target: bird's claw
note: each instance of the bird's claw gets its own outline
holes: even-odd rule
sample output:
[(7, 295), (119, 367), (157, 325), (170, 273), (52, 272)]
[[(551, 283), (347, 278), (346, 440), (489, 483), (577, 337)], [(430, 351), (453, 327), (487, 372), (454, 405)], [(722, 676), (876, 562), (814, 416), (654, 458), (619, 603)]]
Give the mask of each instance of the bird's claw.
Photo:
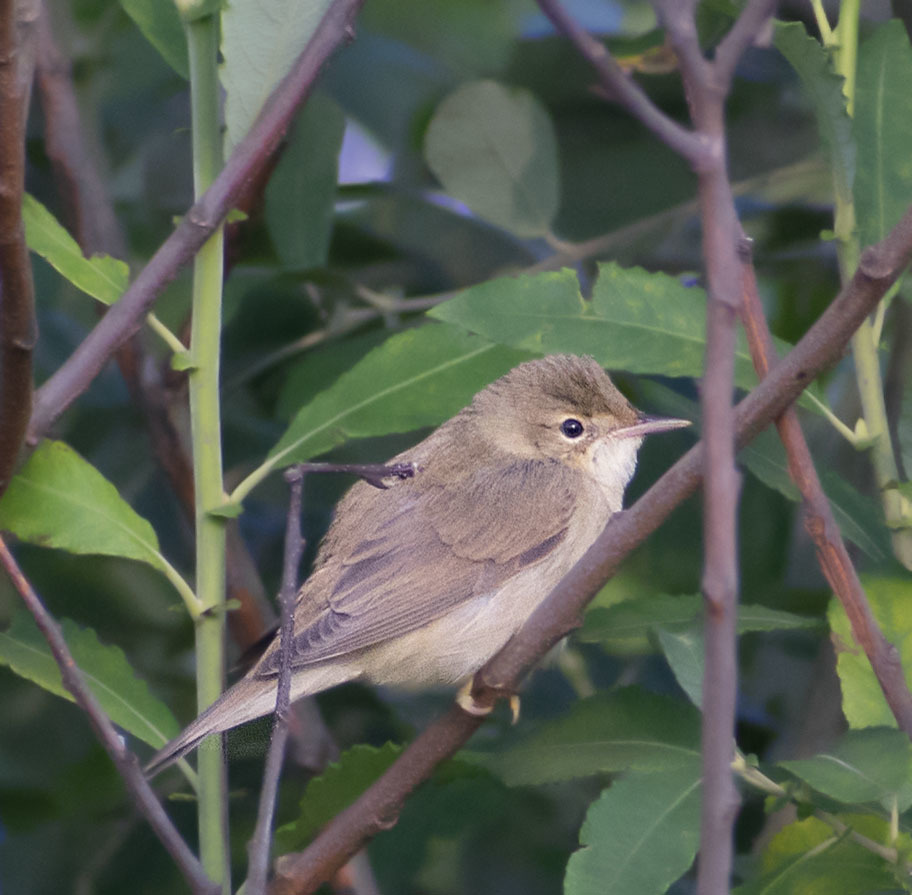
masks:
[(472, 692), (473, 680), (470, 679), (466, 684), (462, 686), (457, 694), (456, 699), (457, 704), (467, 713), (476, 717), (483, 717), (491, 713), (493, 706), (488, 706), (480, 705), (473, 697)]
[[(493, 710), (493, 706), (480, 705), (472, 695), (473, 680), (469, 680), (466, 684), (461, 687), (456, 697), (456, 702), (464, 711), (476, 717), (483, 717), (489, 714)], [(513, 694), (508, 698), (511, 712), (511, 723), (515, 725), (519, 721), (520, 711), (520, 698), (518, 694)]]

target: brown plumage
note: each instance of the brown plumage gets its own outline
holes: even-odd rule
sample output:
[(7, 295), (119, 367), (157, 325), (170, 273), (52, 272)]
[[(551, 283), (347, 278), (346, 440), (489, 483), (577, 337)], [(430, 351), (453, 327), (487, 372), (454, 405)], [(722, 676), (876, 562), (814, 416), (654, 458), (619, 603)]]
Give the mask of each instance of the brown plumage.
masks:
[[(497, 652), (594, 540), (612, 514), (621, 508), (624, 489), (635, 468), (637, 451), (644, 435), (688, 424), (679, 420), (649, 420), (637, 412), (613, 385), (603, 369), (591, 358), (558, 355), (522, 364), (477, 394), (471, 404), (417, 445), (390, 461), (416, 463), (417, 474), (382, 491), (360, 481), (344, 497), (295, 604), (291, 694), (292, 701), (358, 677), (401, 688), (463, 682)], [(148, 769), (153, 772), (190, 751), (207, 736), (274, 711), (280, 647), (277, 636), (254, 668), (154, 757)]]

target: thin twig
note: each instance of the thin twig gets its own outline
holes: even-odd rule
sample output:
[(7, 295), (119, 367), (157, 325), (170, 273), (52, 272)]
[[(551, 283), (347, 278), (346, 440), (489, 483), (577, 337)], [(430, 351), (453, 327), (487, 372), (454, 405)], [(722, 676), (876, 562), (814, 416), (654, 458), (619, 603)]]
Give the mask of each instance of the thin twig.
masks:
[(32, 354), (37, 339), (32, 272), (21, 215), (25, 173), (25, 130), (34, 65), (36, 1), (22, 3), (15, 0), (0, 0), (0, 166), (0, 322), (0, 495), (4, 492), (13, 474), (26, 434), (32, 401)]
[(73, 354), (37, 392), (28, 437), (33, 443), (45, 435), (56, 420), (87, 387), (117, 348), (136, 331), (162, 289), (196, 253), (229, 212), (248, 180), (268, 161), (297, 109), (310, 92), (326, 59), (352, 34), (352, 23), (364, 0), (334, 0), (304, 51), (298, 58), (290, 72), (276, 88), (248, 134), (239, 144), (211, 187), (188, 211), (169, 238), (162, 244), (128, 289), (76, 349)]
[[(899, 727), (912, 739), (912, 697), (907, 686), (898, 652), (885, 638), (873, 614), (820, 482), (796, 411), (790, 407), (775, 423), (786, 451), (790, 475), (802, 496), (805, 526), (816, 547), (818, 560), (825, 577), (845, 609), (855, 639), (863, 648)], [(776, 361), (776, 352), (758, 293), (749, 240), (742, 237), (743, 291), (743, 323), (755, 369), (762, 380)]]
[(302, 493), (305, 474), (301, 467), (293, 467), (285, 472), (285, 480), (291, 484), (284, 549), (283, 575), (279, 598), (281, 611), (280, 646), (280, 665), (277, 684), (276, 711), (271, 741), (266, 760), (256, 826), (248, 846), (250, 863), (245, 891), (249, 895), (258, 895), (265, 891), (272, 834), (272, 822), (274, 814), (277, 789), (288, 736), (288, 713), (290, 701), (291, 664), (294, 634), (294, 606), (298, 585), (298, 577), (304, 546), (301, 530)]
[[(531, 616), (510, 642), (476, 676), (473, 696), (481, 705), (493, 705), (497, 699), (511, 695), (532, 665), (577, 624), (586, 605), (627, 556), (700, 484), (704, 453), (702, 443), (692, 448), (629, 509), (613, 517), (590, 549)], [(737, 445), (743, 446), (780, 415), (815, 377), (840, 358), (851, 336), (907, 264), (912, 250), (912, 207), (883, 242), (865, 251), (857, 273), (799, 343), (736, 408)], [(369, 838), (393, 823), (407, 794), (430, 775), (437, 763), (454, 754), (476, 730), (481, 721), (455, 706), (420, 734), (388, 771), (348, 808), (331, 821), (304, 852), (283, 856), (276, 863), (276, 877), (269, 889), (270, 895), (311, 892)]]
[(63, 638), (58, 625), (47, 611), (15, 560), (2, 537), (0, 537), (0, 561), (14, 586), (34, 618), (51, 651), (60, 671), (63, 684), (87, 716), (98, 738), (133, 797), (134, 803), (147, 820), (194, 892), (200, 895), (216, 895), (221, 890), (206, 875), (201, 865), (172, 824), (142, 772), (134, 754), (130, 752), (85, 682)]

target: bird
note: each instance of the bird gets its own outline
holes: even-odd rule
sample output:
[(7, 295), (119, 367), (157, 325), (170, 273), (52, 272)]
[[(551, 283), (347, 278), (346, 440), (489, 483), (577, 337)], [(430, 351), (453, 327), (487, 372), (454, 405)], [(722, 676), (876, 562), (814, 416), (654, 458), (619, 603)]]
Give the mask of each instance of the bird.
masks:
[[(690, 425), (687, 420), (650, 417), (634, 408), (594, 358), (560, 353), (522, 363), (477, 393), (471, 403), (416, 445), (394, 457), (389, 463), (412, 465), (412, 477), (386, 479), (382, 490), (360, 480), (342, 497), (310, 572), (295, 600), (291, 652), (291, 702), (355, 679), (407, 689), (470, 683), (474, 673), (504, 645), (594, 541), (612, 515), (620, 511), (644, 436)], [(281, 656), (278, 634), (252, 669), (152, 758), (145, 770), (152, 775), (193, 749), (205, 738), (275, 711)], [(458, 702), (474, 711), (467, 687), (462, 688)]]

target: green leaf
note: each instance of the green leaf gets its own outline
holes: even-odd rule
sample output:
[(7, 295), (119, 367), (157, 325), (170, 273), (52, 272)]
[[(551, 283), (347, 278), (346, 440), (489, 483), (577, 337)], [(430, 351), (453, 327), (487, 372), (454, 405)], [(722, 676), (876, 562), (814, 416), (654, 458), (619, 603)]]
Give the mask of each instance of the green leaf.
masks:
[[(775, 835), (763, 855), (762, 876), (734, 889), (733, 895), (859, 895), (896, 891), (896, 881), (887, 862), (847, 837), (838, 837), (831, 827), (812, 817), (788, 825)], [(859, 817), (841, 818), (864, 835), (877, 841), (885, 841), (888, 834), (887, 823), (871, 816)]]
[(284, 464), (304, 461), (352, 438), (374, 436), (439, 424), (468, 404), (476, 392), (530, 356), (491, 343), (453, 327), (430, 325), (397, 334), (369, 353), (330, 387), (300, 409), (287, 430), (269, 455)]
[[(821, 484), (829, 500), (832, 511), (843, 536), (854, 543), (876, 562), (882, 562), (890, 553), (890, 534), (883, 520), (883, 514), (877, 501), (861, 494), (838, 473), (824, 469), (817, 471)], [(793, 501), (800, 501), (800, 495), (789, 474), (785, 450), (777, 434), (770, 429), (759, 435), (739, 453), (739, 460), (763, 483)]]
[(290, 70), (295, 60), (308, 44), (330, 4), (330, 0), (234, 0), (226, 5), (221, 17), (222, 34), (221, 47), (223, 63), (220, 69), (220, 79), (225, 91), (226, 157), (247, 133), (271, 92)]
[[(161, 747), (179, 732), (179, 725), (167, 707), (151, 694), (146, 683), (137, 678), (120, 647), (101, 645), (94, 631), (78, 627), (74, 622), (64, 619), (61, 623), (64, 638), (89, 687), (113, 722), (153, 747)], [(0, 663), (7, 665), (11, 670), (54, 694), (74, 702), (73, 697), (63, 686), (59, 669), (46, 642), (29, 614), (24, 610), (18, 610), (14, 615), (9, 628), (0, 634)]]
[(343, 753), (337, 762), (331, 763), (323, 773), (308, 783), (299, 804), (299, 816), (293, 821), (278, 828), (275, 835), (275, 848), (278, 853), (284, 853), (301, 848), (309, 842), (316, 832), (337, 814), (357, 799), (376, 779), (380, 777), (402, 752), (402, 747), (391, 743), (387, 743), (379, 749), (365, 745), (357, 745)]
[(317, 93), (312, 95), (298, 116), (278, 166), (267, 186), (265, 194), (265, 217), (271, 238), (282, 263), (287, 267), (301, 269), (321, 266), (326, 263), (329, 248), (334, 208), (339, 153), (345, 128), (345, 117), (341, 109), (328, 97)]
[[(703, 601), (701, 595), (685, 595), (677, 596), (657, 594), (641, 598), (622, 601), (609, 607), (592, 609), (586, 615), (583, 627), (575, 636), (585, 642), (598, 642), (610, 653), (622, 656), (631, 656), (655, 652), (654, 634), (660, 628), (670, 634), (687, 632), (702, 619)], [(758, 605), (743, 605), (738, 608), (738, 633), (801, 629), (820, 625), (820, 620)]]
[[(590, 354), (607, 368), (634, 373), (675, 377), (696, 377), (702, 374), (705, 346), (706, 293), (700, 288), (686, 286), (673, 277), (610, 263), (601, 265), (591, 301), (585, 301), (580, 294), (576, 275), (571, 271), (497, 278), (466, 290), (428, 312), (431, 316), (463, 327), (493, 341), (536, 352)], [(741, 338), (736, 355), (736, 383), (747, 390), (757, 383), (747, 346)], [(789, 348), (780, 342), (780, 350)]]
[(908, 149), (912, 141), (912, 95), (907, 87), (912, 81), (912, 51), (903, 23), (896, 19), (881, 24), (859, 47), (853, 127), (858, 150), (857, 167), (854, 189), (857, 226), (862, 245), (869, 245), (883, 238), (899, 219), (912, 200), (912, 161)]
[(827, 148), (834, 174), (834, 183), (838, 200), (846, 202), (851, 201), (855, 170), (856, 149), (852, 132), (852, 123), (847, 113), (845, 96), (843, 92), (844, 78), (833, 70), (830, 53), (814, 38), (808, 34), (801, 22), (775, 22), (774, 44), (796, 71), (812, 103), (822, 143)]
[(568, 864), (564, 885), (564, 895), (660, 895), (693, 864), (699, 840), (700, 816), (700, 767), (697, 761), (681, 767), (651, 774), (632, 774), (616, 782), (591, 805), (580, 833), (581, 849), (572, 855)]
[(28, 247), (43, 258), (77, 288), (109, 306), (117, 301), (126, 289), (129, 281), (129, 267), (125, 262), (106, 255), (97, 255), (87, 259), (75, 241), (44, 205), (26, 193), (23, 197), (22, 213)]
[[(884, 726), (896, 727), (896, 723), (866, 656), (853, 637), (847, 616), (836, 598), (830, 602), (828, 616), (837, 657), (837, 668), (842, 690), (842, 709), (851, 728)], [(864, 575), (862, 581), (871, 609), (886, 638), (897, 650), (902, 660), (905, 679), (908, 686), (912, 686), (912, 581), (902, 577)]]
[(160, 553), (157, 537), (151, 525), (136, 513), (119, 495), (113, 485), (65, 443), (45, 440), (36, 450), (0, 500), (0, 529), (11, 531), (22, 540), (79, 554), (96, 554), (132, 558), (162, 569), (167, 565)]
[(600, 773), (627, 770), (653, 771), (688, 766), (700, 754), (700, 716), (692, 705), (631, 686), (608, 694), (601, 694), (578, 702), (565, 717), (546, 723), (523, 743), (499, 753), (463, 752), (462, 757), (482, 765), (512, 785), (540, 784)]
[(667, 661), (678, 683), (696, 707), (702, 708), (702, 688), (704, 673), (704, 638), (702, 625), (696, 625), (687, 630), (669, 631), (662, 628), (657, 629), (657, 638)]
[(560, 203), (560, 188), (556, 138), (548, 112), (529, 91), (507, 87), (490, 79), (464, 84), (444, 99), (435, 110), (425, 137), (425, 157), (429, 166), (449, 194), (465, 203), (480, 217), (523, 238), (539, 237), (549, 232)]
[(802, 780), (814, 789), (835, 800), (849, 804), (880, 801), (896, 795), (908, 785), (912, 768), (912, 744), (906, 734), (894, 728), (881, 727), (849, 731), (836, 743), (824, 752), (808, 759), (782, 761), (778, 764)]
[(175, 72), (185, 79), (189, 79), (189, 64), (184, 29), (175, 3), (158, 0), (120, 0), (121, 5), (143, 34)]

